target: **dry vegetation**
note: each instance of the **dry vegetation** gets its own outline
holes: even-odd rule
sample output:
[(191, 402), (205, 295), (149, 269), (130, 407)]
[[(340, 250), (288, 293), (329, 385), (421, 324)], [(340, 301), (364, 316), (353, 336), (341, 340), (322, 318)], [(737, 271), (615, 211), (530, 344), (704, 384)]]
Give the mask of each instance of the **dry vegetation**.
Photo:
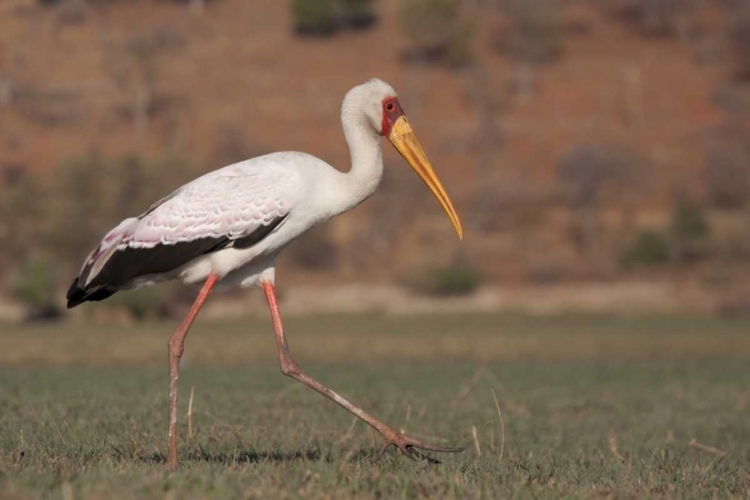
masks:
[[(603, 359), (620, 362), (654, 358), (676, 360), (703, 358), (729, 358), (750, 356), (750, 339), (746, 334), (748, 325), (746, 320), (717, 320), (695, 316), (681, 318), (665, 317), (613, 318), (588, 315), (544, 318), (495, 314), (443, 314), (399, 316), (369, 315), (291, 316), (285, 321), (293, 351), (302, 363), (386, 363), (390, 361), (427, 362), (431, 360), (485, 363), (523, 360), (566, 361), (581, 359)], [(161, 365), (165, 360), (165, 342), (174, 327), (173, 323), (114, 324), (110, 315), (104, 322), (74, 322), (20, 326), (0, 323), (0, 340), (5, 347), (0, 353), (0, 365), (19, 367), (35, 365), (49, 366), (88, 365), (113, 366), (139, 364)], [(232, 365), (250, 363), (273, 363), (276, 358), (276, 347), (269, 321), (265, 318), (234, 322), (200, 321), (191, 331), (184, 359), (186, 364)]]

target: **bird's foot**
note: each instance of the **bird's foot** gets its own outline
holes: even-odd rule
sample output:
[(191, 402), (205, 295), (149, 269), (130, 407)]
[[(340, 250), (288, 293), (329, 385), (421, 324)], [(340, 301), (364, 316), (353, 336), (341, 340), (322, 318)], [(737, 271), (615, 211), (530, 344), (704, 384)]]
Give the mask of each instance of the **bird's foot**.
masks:
[(421, 452), (421, 450), (443, 453), (456, 453), (465, 450), (461, 447), (442, 447), (428, 444), (412, 438), (410, 438), (399, 432), (393, 429), (388, 429), (384, 431), (380, 431), (384, 438), (385, 442), (373, 462), (377, 462), (390, 446), (396, 446), (404, 455), (413, 460), (422, 460), (428, 463), (435, 464), (441, 463), (440, 461), (432, 457)]

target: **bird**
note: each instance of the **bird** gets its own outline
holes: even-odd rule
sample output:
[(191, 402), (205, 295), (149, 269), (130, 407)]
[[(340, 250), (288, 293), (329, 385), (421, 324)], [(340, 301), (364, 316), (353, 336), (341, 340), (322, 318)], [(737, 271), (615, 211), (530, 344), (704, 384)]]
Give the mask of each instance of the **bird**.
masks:
[(463, 448), (437, 446), (414, 439), (385, 424), (305, 373), (292, 357), (285, 334), (275, 288), (275, 265), (278, 254), (291, 242), (313, 227), (357, 206), (373, 194), (380, 182), (384, 171), (381, 137), (386, 138), (430, 189), (449, 219), (459, 239), (463, 239), (463, 228), (452, 202), (420, 144), (392, 86), (376, 77), (347, 91), (341, 106), (341, 121), (351, 160), (351, 168), (345, 173), (314, 156), (300, 152), (277, 152), (242, 161), (204, 174), (156, 202), (139, 216), (127, 218), (107, 233), (98, 245), (87, 257), (67, 293), (67, 307), (71, 308), (88, 301), (101, 301), (119, 291), (140, 288), (168, 280), (179, 280), (186, 284), (203, 283), (188, 313), (168, 341), (169, 370), (167, 468), (171, 471), (178, 469), (177, 432), (177, 404), (180, 363), (187, 334), (202, 306), (217, 285), (262, 288), (271, 314), (282, 372), (330, 399), (374, 428), (384, 439), (376, 460), (392, 445), (412, 460), (438, 461), (424, 452), (460, 452)]

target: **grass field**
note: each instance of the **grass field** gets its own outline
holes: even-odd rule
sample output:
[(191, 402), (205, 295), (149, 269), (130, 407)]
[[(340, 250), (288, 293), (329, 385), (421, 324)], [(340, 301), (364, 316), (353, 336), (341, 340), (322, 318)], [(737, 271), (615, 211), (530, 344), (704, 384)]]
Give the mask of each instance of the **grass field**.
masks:
[[(445, 317), (333, 316), (289, 319), (290, 345), (305, 369), (389, 423), (427, 441), (467, 447), (462, 454), (446, 456), (440, 466), (412, 462), (392, 451), (374, 465), (370, 460), (381, 444), (378, 435), (330, 402), (279, 373), (271, 333), (266, 321), (197, 325), (189, 337), (181, 381), (180, 417), (182, 469), (172, 476), (164, 470), (166, 439), (166, 340), (173, 325), (167, 323), (113, 327), (65, 324), (28, 327), (0, 325), (0, 498), (361, 498), (650, 497), (690, 498), (750, 496), (750, 323), (702, 318), (639, 318), (567, 317), (542, 319), (489, 315)], [(191, 387), (194, 391), (190, 429), (186, 415)], [(492, 390), (496, 393), (503, 422), (493, 399)]]

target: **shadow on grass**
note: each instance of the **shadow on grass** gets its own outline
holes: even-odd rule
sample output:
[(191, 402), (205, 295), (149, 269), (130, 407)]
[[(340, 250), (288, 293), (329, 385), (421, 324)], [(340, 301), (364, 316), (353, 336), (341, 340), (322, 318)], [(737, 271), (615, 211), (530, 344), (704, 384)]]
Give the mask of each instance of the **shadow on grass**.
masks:
[[(336, 460), (330, 452), (323, 453), (319, 448), (289, 452), (248, 450), (229, 453), (213, 453), (202, 448), (200, 448), (180, 457), (181, 462), (206, 463), (230, 465), (246, 463), (288, 463), (304, 461), (332, 463)], [(350, 462), (371, 462), (380, 450), (368, 448), (347, 454), (341, 459)], [(147, 455), (139, 455), (134, 460), (151, 464), (161, 464), (166, 463), (166, 455), (159, 453), (154, 453)]]

